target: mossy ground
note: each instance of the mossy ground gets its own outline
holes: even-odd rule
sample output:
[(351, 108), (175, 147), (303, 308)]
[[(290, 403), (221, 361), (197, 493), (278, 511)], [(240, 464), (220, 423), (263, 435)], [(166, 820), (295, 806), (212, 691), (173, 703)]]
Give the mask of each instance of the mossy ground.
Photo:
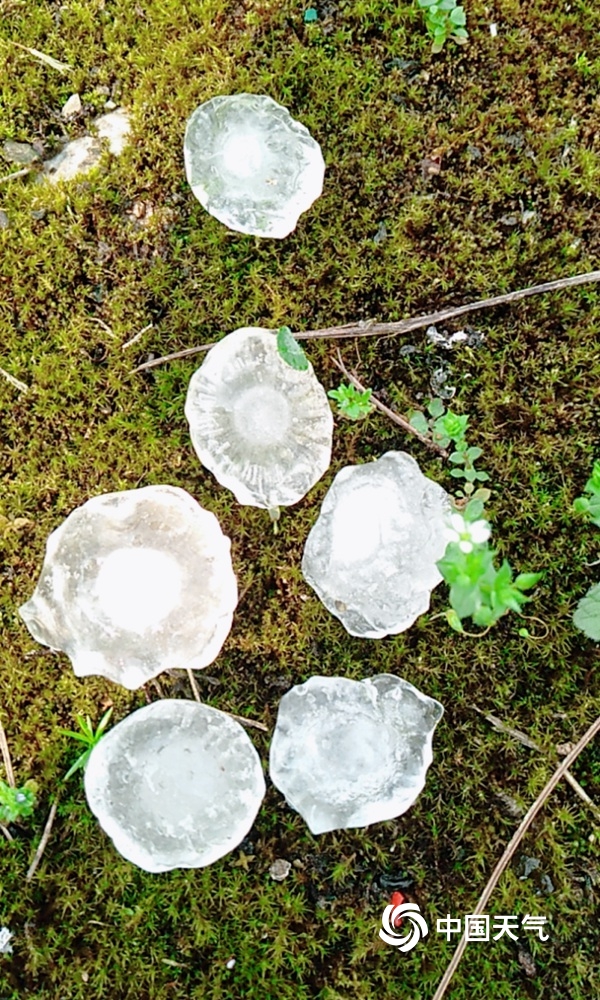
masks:
[[(72, 92), (81, 93), (85, 115), (66, 130), (79, 135), (110, 95), (133, 110), (134, 140), (121, 158), (58, 190), (17, 180), (0, 187), (9, 227), (0, 231), (0, 365), (30, 387), (24, 394), (0, 377), (2, 515), (30, 522), (0, 539), (1, 708), (19, 782), (38, 780), (39, 808), (0, 853), (0, 922), (15, 932), (13, 957), (0, 956), (0, 997), (44, 1000), (209, 998), (430, 998), (453, 950), (436, 932), (406, 957), (379, 941), (380, 916), (392, 887), (403, 885), (428, 918), (469, 913), (517, 823), (513, 807), (530, 805), (556, 765), (555, 745), (578, 739), (599, 711), (598, 650), (572, 628), (570, 615), (577, 600), (597, 577), (598, 534), (569, 512), (598, 452), (600, 298), (594, 285), (472, 317), (487, 339), (479, 349), (460, 347), (451, 357), (457, 411), (470, 414), (470, 443), (481, 445), (494, 490), (489, 506), (499, 550), (519, 569), (546, 571), (530, 603), (535, 639), (520, 638), (516, 616), (505, 618), (481, 641), (459, 637), (433, 616), (447, 605), (443, 585), (434, 593), (431, 612), (406, 633), (378, 642), (350, 638), (305, 586), (298, 568), (304, 540), (335, 471), (393, 448), (411, 451), (427, 473), (451, 489), (448, 467), (377, 414), (356, 425), (337, 421), (332, 470), (301, 504), (283, 513), (278, 536), (260, 510), (239, 507), (198, 464), (188, 438), (182, 403), (197, 358), (131, 375), (148, 357), (213, 340), (244, 324), (306, 329), (371, 318), (391, 320), (595, 268), (599, 250), (600, 10), (591, 2), (497, 0), (492, 16), (480, 1), (467, 4), (470, 45), (432, 58), (419, 9), (396, 0), (359, 0), (319, 6), (320, 22), (304, 26), (302, 5), (286, 0), (153, 0), (137, 5), (106, 0), (1, 0), (0, 5), (0, 140), (43, 141), (48, 152), (62, 131), (58, 110)], [(79, 777), (69, 781), (40, 870), (29, 885), (24, 878), (52, 799), (74, 753), (56, 727), (73, 728), (76, 714), (115, 705), (115, 721), (146, 701), (99, 678), (77, 680), (67, 659), (36, 646), (16, 613), (37, 580), (47, 535), (77, 506), (95, 494), (163, 482), (182, 486), (217, 515), (231, 542), (243, 600), (219, 660), (197, 679), (207, 703), (273, 724), (282, 691), (316, 673), (360, 678), (386, 671), (400, 674), (446, 705), (425, 790), (413, 808), (396, 822), (314, 838), (271, 786), (248, 841), (210, 869), (147, 875), (120, 858), (87, 809)], [(503, 875), (488, 912), (544, 914), (550, 920), (550, 941), (521, 936), (535, 969), (509, 940), (470, 946), (448, 994), (457, 999), (590, 998), (598, 992), (598, 829), (593, 816), (566, 783), (558, 788), (522, 845), (552, 882), (521, 878), (518, 861)], [(290, 109), (322, 144), (327, 165), (324, 193), (286, 241), (265, 241), (231, 233), (204, 212), (185, 183), (182, 155), (183, 124), (195, 106), (210, 96), (245, 90), (267, 93)], [(403, 413), (427, 399), (435, 352), (415, 333), (419, 353), (401, 355), (398, 337), (343, 343), (344, 358), (373, 390)], [(340, 383), (329, 342), (311, 342), (306, 350), (327, 389)], [(546, 752), (538, 753), (491, 729), (473, 704), (528, 733)], [(590, 794), (600, 800), (600, 757), (592, 746), (573, 769)], [(49, 53), (75, 67), (64, 76), (10, 44), (11, 40)], [(267, 871), (277, 856), (297, 862), (286, 882), (274, 883)], [(440, 175), (430, 177), (420, 164), (435, 152), (442, 156)], [(130, 212), (135, 201), (155, 209), (145, 226)], [(131, 349), (120, 346), (150, 322), (154, 324)], [(164, 694), (191, 694), (162, 676)], [(270, 740), (251, 733), (264, 761)], [(388, 238), (373, 242), (382, 221)]]

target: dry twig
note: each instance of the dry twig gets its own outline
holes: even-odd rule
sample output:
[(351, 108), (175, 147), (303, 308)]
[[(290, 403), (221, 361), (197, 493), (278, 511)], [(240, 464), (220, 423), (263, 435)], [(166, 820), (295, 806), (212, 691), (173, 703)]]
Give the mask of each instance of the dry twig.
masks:
[[(502, 874), (511, 860), (525, 834), (544, 805), (551, 793), (576, 759), (600, 730), (600, 715), (553, 774), (534, 803), (525, 816), (495, 868), (473, 912), (473, 916), (482, 914)], [(467, 943), (466, 936), (464, 933), (434, 995), (433, 1000), (442, 1000), (465, 950)]]
[[(354, 338), (368, 336), (399, 335), (434, 324), (444, 322), (475, 311), (513, 303), (534, 295), (560, 290), (587, 283), (600, 282), (600, 271), (594, 271), (540, 284), (489, 298), (400, 321), (379, 323), (371, 320), (359, 323), (294, 333), (295, 339)], [(148, 361), (134, 369), (133, 374), (170, 361), (185, 358), (209, 350), (215, 342), (190, 348)]]
[[(427, 447), (443, 457), (448, 458), (448, 452), (443, 449), (433, 441), (422, 434), (415, 428), (404, 418), (389, 408), (375, 397), (371, 394), (370, 401), (374, 407), (381, 411), (404, 430), (414, 435)], [(356, 377), (353, 373), (348, 371), (344, 366), (339, 349), (337, 353), (337, 358), (332, 358), (333, 362), (339, 369), (348, 381), (360, 392), (366, 392), (365, 388)]]
[(7, 778), (7, 783), (13, 788), (17, 787), (16, 786), (9, 749), (5, 731), (1, 719), (0, 720), (0, 748), (3, 760)]
[(50, 837), (50, 835), (55, 818), (58, 805), (59, 794), (57, 794), (52, 804), (44, 829), (41, 839), (31, 864), (28, 870), (26, 877), (27, 882), (31, 881), (38, 867)]

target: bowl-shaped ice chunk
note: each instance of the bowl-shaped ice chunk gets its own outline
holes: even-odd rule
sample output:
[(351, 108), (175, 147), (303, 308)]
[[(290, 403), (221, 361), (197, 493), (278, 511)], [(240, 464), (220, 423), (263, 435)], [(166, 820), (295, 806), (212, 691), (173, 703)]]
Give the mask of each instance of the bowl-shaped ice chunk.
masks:
[(194, 448), (203, 465), (213, 473), (220, 484), (231, 490), (239, 503), (268, 509), (291, 505), (299, 501), (327, 470), (331, 460), (333, 418), (327, 397), (310, 364), (307, 370), (299, 371), (287, 364), (278, 353), (276, 332), (261, 328), (249, 327), (235, 330), (211, 348), (202, 364), (190, 380), (185, 409)]
[(212, 98), (195, 109), (187, 123), (184, 142), (184, 156), (187, 178), (194, 194), (207, 211), (230, 229), (242, 233), (265, 237), (283, 238), (293, 231), (300, 215), (321, 195), (325, 166), (320, 147), (303, 124), (293, 119), (287, 110), (268, 96), (242, 93)]
[(100, 674), (130, 689), (136, 689), (167, 668), (184, 667), (199, 669), (208, 666), (217, 656), (229, 632), (237, 599), (237, 581), (231, 564), (230, 541), (222, 532), (217, 519), (183, 490), (166, 484), (96, 496), (71, 513), (47, 540), (45, 561), (33, 597), (18, 610), (35, 640), (70, 656), (76, 676)]
[(340, 677), (313, 677), (288, 691), (281, 700), (270, 752), (270, 775), (274, 784), (284, 795), (288, 804), (302, 816), (313, 834), (367, 825), (399, 816), (411, 806), (423, 789), (427, 770), (432, 760), (432, 736), (443, 713), (442, 705), (406, 681), (388, 673), (358, 682)]
[(302, 574), (330, 612), (338, 617), (351, 635), (377, 639), (406, 630), (429, 607), (431, 590), (443, 579), (435, 563), (444, 555), (449, 535), (446, 519), (450, 509), (450, 500), (443, 488), (422, 474), (416, 461), (406, 453), (392, 451), (373, 462), (343, 468), (336, 476), (324, 499), (319, 516), (307, 538), (302, 561)]
[(241, 725), (223, 712), (191, 701), (165, 699), (155, 702), (134, 712), (108, 732), (93, 749), (85, 770), (85, 790), (89, 806), (121, 856), (148, 872), (161, 872), (176, 868), (194, 868), (209, 865), (235, 848), (250, 830), (265, 793), (265, 783), (259, 756)]

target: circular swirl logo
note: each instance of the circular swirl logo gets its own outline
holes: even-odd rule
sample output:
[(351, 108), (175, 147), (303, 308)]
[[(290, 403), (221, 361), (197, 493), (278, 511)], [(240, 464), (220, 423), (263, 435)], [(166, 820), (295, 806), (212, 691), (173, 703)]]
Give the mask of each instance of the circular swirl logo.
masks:
[[(404, 903), (395, 906), (391, 904), (386, 907), (382, 915), (382, 928), (379, 932), (380, 938), (388, 944), (397, 947), (400, 951), (407, 952), (413, 949), (419, 942), (424, 937), (428, 934), (428, 927), (425, 919), (421, 913), (418, 905), (411, 903)], [(409, 922), (410, 928), (406, 934), (399, 933), (398, 924), (403, 918)]]

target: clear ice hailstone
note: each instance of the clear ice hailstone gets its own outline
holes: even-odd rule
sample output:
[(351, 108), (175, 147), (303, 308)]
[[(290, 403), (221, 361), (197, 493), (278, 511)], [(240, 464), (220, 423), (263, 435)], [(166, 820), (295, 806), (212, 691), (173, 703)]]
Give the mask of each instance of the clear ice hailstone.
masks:
[(360, 682), (344, 678), (315, 676), (288, 691), (281, 700), (270, 752), (270, 777), (290, 806), (302, 816), (313, 834), (368, 825), (400, 816), (412, 805), (424, 787), (426, 772), (432, 760), (432, 734), (443, 713), (443, 706), (401, 678), (387, 673)]
[(231, 490), (239, 503), (269, 509), (296, 504), (328, 469), (331, 460), (333, 417), (327, 397), (311, 366), (305, 371), (294, 370), (278, 353), (276, 333), (263, 328), (249, 327), (235, 330), (212, 347), (190, 381), (185, 407), (193, 445), (201, 463), (214, 474), (220, 484)]
[(68, 654), (77, 677), (99, 674), (130, 689), (138, 688), (167, 668), (186, 667), (198, 669), (208, 666), (217, 656), (229, 632), (237, 599), (237, 581), (231, 564), (230, 541), (222, 532), (216, 516), (202, 508), (186, 491), (166, 484), (95, 496), (71, 513), (47, 540), (45, 559), (35, 593), (19, 610), (31, 634), (39, 642)]
[(265, 783), (259, 756), (241, 725), (223, 712), (191, 701), (165, 699), (157, 701), (134, 712), (106, 733), (93, 750), (86, 767), (84, 780), (87, 803), (119, 853), (129, 861), (148, 872), (162, 872), (176, 868), (194, 868), (209, 865), (234, 849), (249, 832), (265, 794)]
[(288, 111), (268, 96), (242, 93), (213, 98), (195, 109), (187, 123), (184, 142), (184, 156), (187, 178), (194, 194), (207, 211), (230, 229), (242, 233), (265, 237), (283, 238), (293, 231), (300, 215), (321, 195), (325, 166), (320, 147), (303, 125), (291, 117)]
[(422, 474), (416, 461), (406, 453), (390, 451), (376, 461), (343, 468), (336, 476), (324, 499), (319, 516), (307, 538), (302, 561), (302, 574), (330, 612), (339, 618), (349, 633), (358, 637), (379, 638), (404, 631), (429, 607), (431, 590), (443, 579), (435, 563), (444, 555), (449, 534), (446, 519), (450, 509), (450, 500), (443, 488)]

